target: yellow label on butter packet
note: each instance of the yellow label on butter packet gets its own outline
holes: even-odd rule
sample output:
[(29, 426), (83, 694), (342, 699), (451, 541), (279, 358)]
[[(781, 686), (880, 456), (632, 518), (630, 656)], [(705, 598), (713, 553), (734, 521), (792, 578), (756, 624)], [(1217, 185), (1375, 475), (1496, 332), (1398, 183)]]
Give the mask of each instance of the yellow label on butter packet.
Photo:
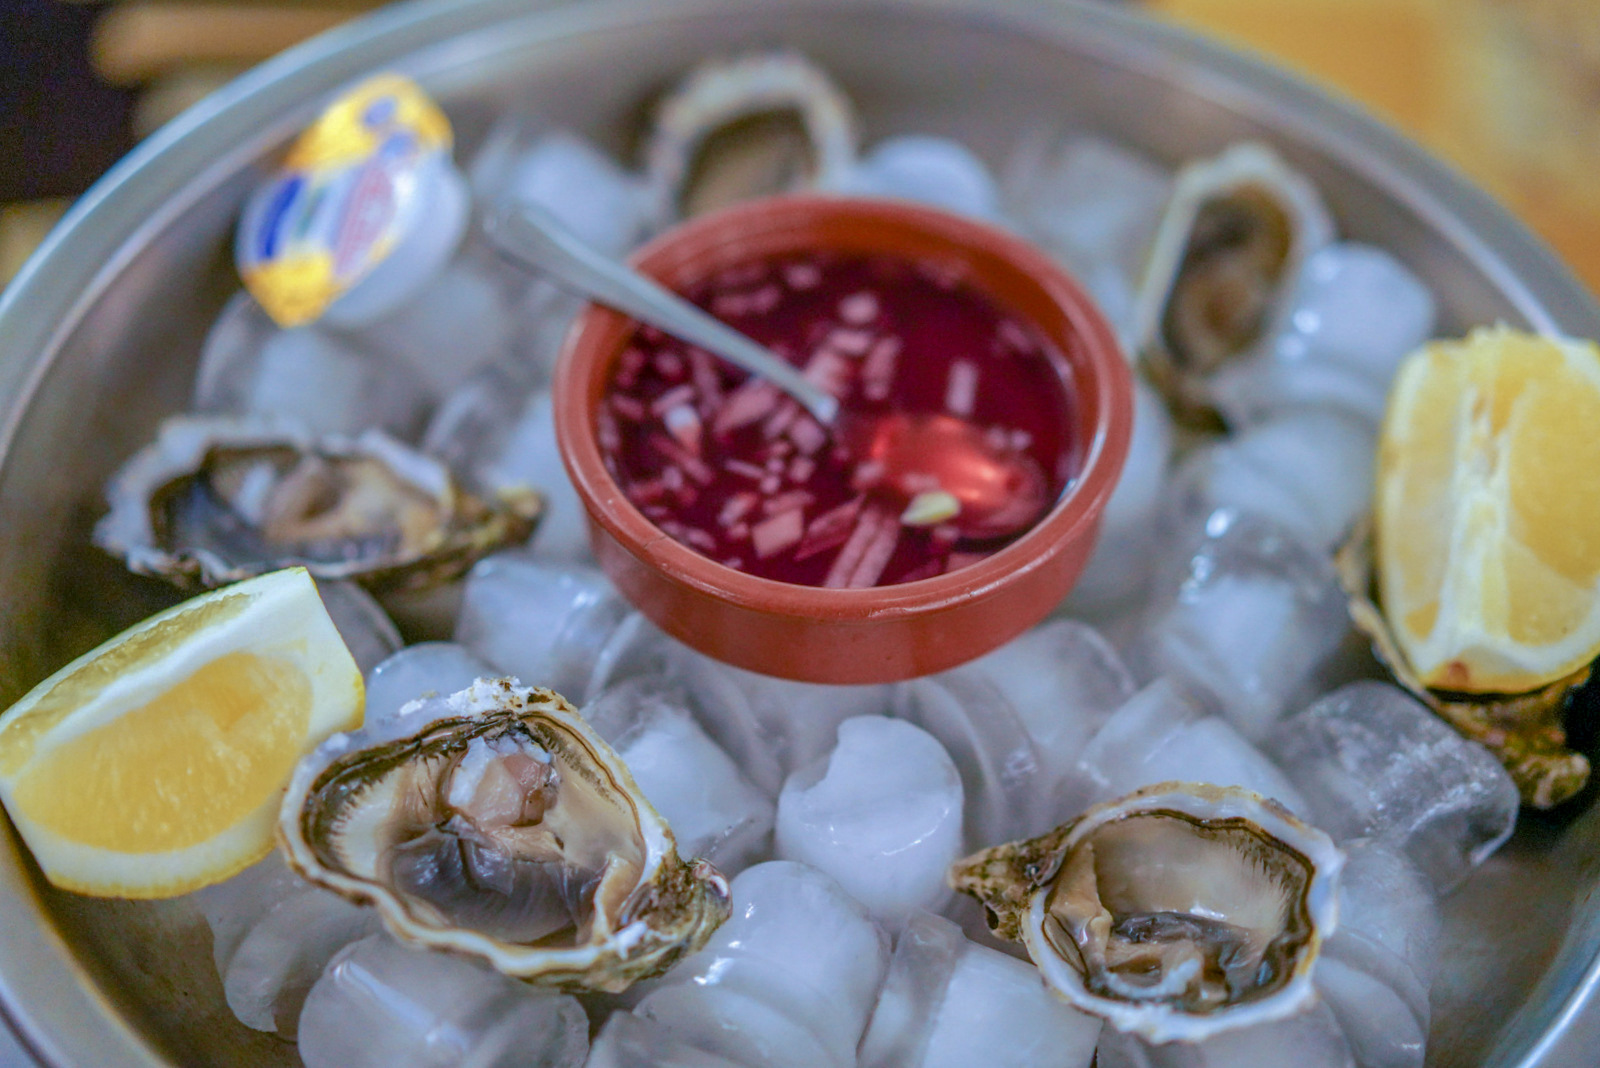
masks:
[(235, 261), (246, 287), (274, 320), (285, 327), (312, 322), (389, 255), (410, 226), (417, 224), (431, 169), (447, 165), (453, 137), (447, 117), (417, 85), (400, 75), (385, 72), (342, 93), (290, 147), (276, 176), (256, 189), (246, 205), (235, 240)]

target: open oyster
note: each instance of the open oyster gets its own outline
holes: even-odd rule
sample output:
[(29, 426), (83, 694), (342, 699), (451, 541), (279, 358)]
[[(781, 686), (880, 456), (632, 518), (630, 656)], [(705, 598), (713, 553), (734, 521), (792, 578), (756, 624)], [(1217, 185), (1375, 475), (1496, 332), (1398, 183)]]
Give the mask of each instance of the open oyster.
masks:
[(528, 539), (542, 511), (542, 498), (530, 489), (507, 490), (491, 504), (461, 490), (444, 466), (374, 430), (355, 438), (315, 437), (302, 430), (262, 418), (178, 416), (164, 423), (156, 441), (130, 459), (107, 487), (110, 510), (95, 529), (95, 544), (121, 557), (134, 572), (161, 576), (183, 587), (218, 585), (289, 566), (304, 566), (318, 579), (353, 579), (374, 590), (419, 589), (454, 578), (487, 552)]
[(677, 220), (760, 195), (839, 187), (855, 163), (857, 138), (853, 106), (825, 74), (795, 53), (769, 52), (709, 63), (696, 69), (662, 101), (645, 151), (646, 180), (655, 224), (665, 226)]
[(333, 736), (295, 769), (278, 826), (290, 864), (308, 879), (357, 901), (376, 903), (390, 932), (405, 942), (484, 958), (501, 972), (539, 985), (618, 992), (700, 948), (730, 913), (727, 881), (705, 861), (683, 862), (665, 820), (645, 800), (625, 766), (565, 699), (546, 689), (519, 687), (512, 679), (481, 679), (455, 695), (418, 701), (373, 730)]
[(1344, 859), (1326, 835), (1302, 823), (1271, 801), (1243, 789), (1166, 782), (1090, 809), (1075, 821), (1034, 839), (995, 846), (952, 866), (950, 884), (982, 901), (996, 935), (1022, 943), (1050, 986), (1071, 1004), (1151, 1041), (1200, 1041), (1218, 1032), (1291, 1016), (1314, 998), (1311, 974), (1320, 946), (1336, 923), (1336, 882)]
[(1591, 771), (1589, 759), (1568, 747), (1563, 721), (1565, 710), (1590, 679), (1593, 664), (1523, 694), (1463, 693), (1428, 688), (1411, 666), (1379, 606), (1374, 578), (1372, 520), (1366, 516), (1354, 526), (1335, 554), (1335, 567), (1347, 598), (1353, 625), (1371, 640), (1373, 650), (1397, 682), (1467, 738), (1481, 743), (1498, 757), (1516, 784), (1525, 805), (1545, 810), (1572, 798), (1586, 786)]
[(1271, 150), (1257, 143), (1240, 143), (1215, 158), (1193, 162), (1181, 170), (1151, 246), (1134, 311), (1134, 345), (1150, 379), (1160, 388), (1179, 417), (1191, 423), (1215, 423), (1208, 378), (1229, 360), (1247, 354), (1282, 323), (1305, 256), (1333, 239), (1333, 224), (1312, 183), (1287, 167)]

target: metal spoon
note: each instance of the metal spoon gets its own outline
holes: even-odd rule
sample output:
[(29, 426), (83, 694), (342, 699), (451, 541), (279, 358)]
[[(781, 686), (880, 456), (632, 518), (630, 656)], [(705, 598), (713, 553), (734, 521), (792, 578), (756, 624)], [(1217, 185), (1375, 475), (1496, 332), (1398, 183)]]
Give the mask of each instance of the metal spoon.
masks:
[(573, 291), (725, 359), (780, 388), (835, 434), (855, 459), (878, 464), (879, 482), (908, 503), (931, 491), (949, 493), (959, 508), (947, 521), (967, 537), (994, 538), (1016, 533), (1035, 523), (1047, 508), (1047, 480), (1034, 462), (1024, 454), (995, 448), (976, 425), (946, 414), (895, 412), (876, 414), (841, 410), (838, 400), (805, 378), (793, 365), (637, 271), (590, 248), (549, 211), (531, 203), (505, 203), (491, 210), (484, 219), (485, 233), (504, 253), (543, 272)]

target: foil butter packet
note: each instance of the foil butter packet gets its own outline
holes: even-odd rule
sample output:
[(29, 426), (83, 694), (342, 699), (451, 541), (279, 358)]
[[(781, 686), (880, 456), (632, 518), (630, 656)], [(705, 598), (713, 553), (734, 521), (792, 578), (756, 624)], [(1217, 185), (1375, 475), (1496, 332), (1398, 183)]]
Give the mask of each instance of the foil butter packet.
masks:
[(324, 318), (339, 325), (360, 326), (399, 306), (450, 257), (464, 232), (469, 208), (466, 184), (451, 160), (452, 132), (447, 116), (417, 85), (403, 76), (385, 72), (360, 83), (338, 96), (289, 148), (276, 174), (254, 191), (244, 210), (236, 236), (235, 261), (246, 288), (277, 323), (288, 328)]

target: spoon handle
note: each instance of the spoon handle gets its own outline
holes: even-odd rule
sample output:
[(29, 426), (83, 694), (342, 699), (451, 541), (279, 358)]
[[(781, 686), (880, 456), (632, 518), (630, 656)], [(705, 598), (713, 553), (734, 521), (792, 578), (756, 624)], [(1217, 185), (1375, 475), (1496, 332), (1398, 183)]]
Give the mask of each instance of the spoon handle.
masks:
[(771, 383), (796, 400), (825, 426), (832, 424), (838, 413), (838, 400), (802, 376), (795, 368), (766, 349), (645, 276), (587, 246), (548, 210), (530, 203), (501, 204), (489, 212), (484, 221), (485, 232), (500, 249), (526, 264), (549, 273), (552, 279), (586, 297), (708, 351)]

